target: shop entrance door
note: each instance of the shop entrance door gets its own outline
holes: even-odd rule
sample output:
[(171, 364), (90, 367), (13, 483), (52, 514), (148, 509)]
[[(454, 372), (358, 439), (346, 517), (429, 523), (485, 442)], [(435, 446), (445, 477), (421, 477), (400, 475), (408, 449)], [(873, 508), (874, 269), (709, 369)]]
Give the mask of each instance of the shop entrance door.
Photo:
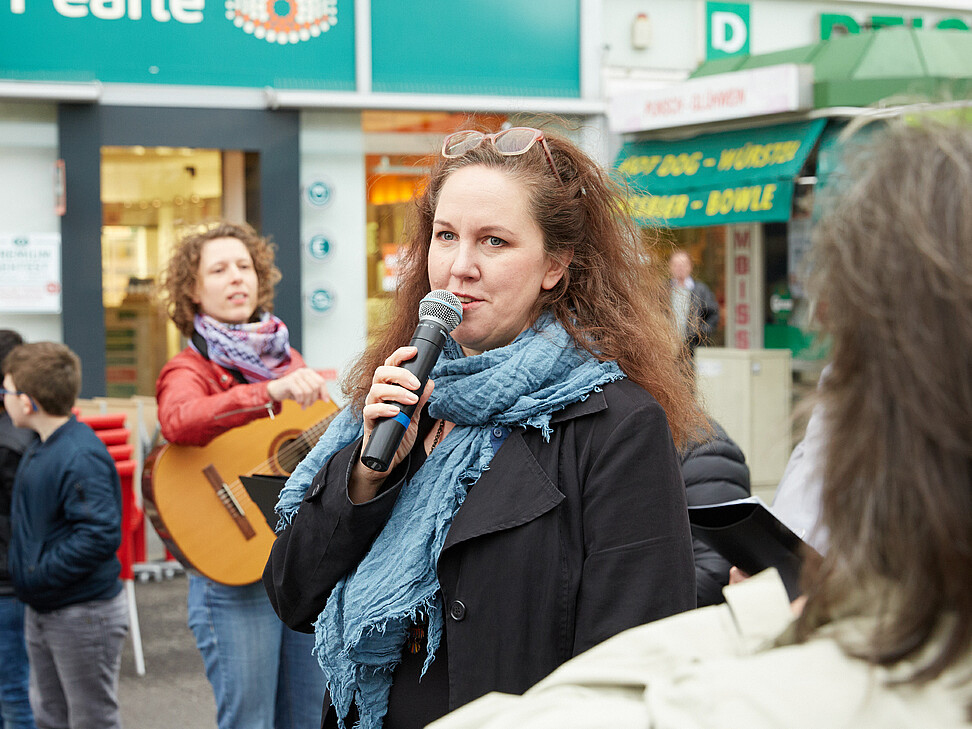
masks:
[(154, 395), (154, 381), (161, 366), (182, 344), (152, 294), (172, 246), (191, 227), (224, 219), (247, 222), (277, 245), (276, 263), (284, 278), (275, 295), (275, 311), (288, 325), (293, 346), (301, 347), (299, 125), (296, 111), (99, 106), (63, 104), (58, 108), (59, 151), (65, 162), (67, 208), (62, 220), (62, 321), (64, 342), (80, 355), (83, 367), (82, 397)]
[(245, 160), (243, 152), (182, 147), (107, 146), (101, 148), (102, 254), (102, 295), (105, 319), (106, 394), (110, 397), (153, 396), (155, 380), (164, 363), (183, 346), (179, 333), (166, 315), (165, 306), (158, 294), (162, 275), (177, 240), (197, 227), (219, 219), (245, 221)]

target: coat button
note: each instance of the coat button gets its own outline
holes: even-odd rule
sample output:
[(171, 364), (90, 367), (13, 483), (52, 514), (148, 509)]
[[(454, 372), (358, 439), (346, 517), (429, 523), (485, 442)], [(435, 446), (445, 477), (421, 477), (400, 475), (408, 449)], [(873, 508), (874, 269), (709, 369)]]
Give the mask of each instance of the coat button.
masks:
[(466, 606), (460, 601), (457, 600), (452, 602), (450, 609), (450, 617), (456, 621), (462, 621), (466, 614)]
[(492, 430), (493, 437), (498, 438), (502, 438), (505, 434), (503, 428), (497, 427)]

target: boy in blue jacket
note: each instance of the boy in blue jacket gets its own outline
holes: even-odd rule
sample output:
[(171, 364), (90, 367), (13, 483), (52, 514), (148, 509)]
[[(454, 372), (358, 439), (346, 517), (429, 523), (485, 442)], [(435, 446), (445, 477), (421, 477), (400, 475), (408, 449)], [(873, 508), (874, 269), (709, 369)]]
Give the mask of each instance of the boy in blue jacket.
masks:
[(38, 727), (121, 727), (117, 688), (122, 645), (129, 625), (116, 552), (121, 542), (121, 499), (119, 475), (106, 448), (89, 427), (78, 422), (70, 411), (80, 390), (81, 372), (79, 359), (66, 345), (50, 342), (38, 342), (15, 347), (3, 361), (3, 406), (16, 426), (36, 431), (40, 439), (23, 454), (15, 478), (11, 514), (10, 570), (17, 596), (26, 604), (25, 629), (30, 666), (31, 704)]

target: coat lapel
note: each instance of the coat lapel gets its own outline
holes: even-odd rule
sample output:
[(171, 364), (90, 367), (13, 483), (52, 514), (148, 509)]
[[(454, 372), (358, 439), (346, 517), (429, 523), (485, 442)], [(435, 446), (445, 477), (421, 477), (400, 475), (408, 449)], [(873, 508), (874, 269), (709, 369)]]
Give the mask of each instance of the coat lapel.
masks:
[[(470, 490), (462, 506), (456, 514), (443, 547), (444, 551), (457, 544), (476, 537), (522, 525), (546, 513), (558, 505), (565, 497), (543, 469), (524, 439), (524, 430), (515, 428), (479, 480)], [(585, 400), (573, 403), (552, 416), (551, 425), (604, 409), (607, 405), (602, 391), (595, 391)]]
[(565, 498), (543, 471), (533, 454), (525, 443), (522, 429), (516, 429), (510, 435), (479, 480), (471, 489), (453, 521), (443, 547), (443, 551), (461, 542), (486, 534), (518, 526), (534, 519), (552, 509)]

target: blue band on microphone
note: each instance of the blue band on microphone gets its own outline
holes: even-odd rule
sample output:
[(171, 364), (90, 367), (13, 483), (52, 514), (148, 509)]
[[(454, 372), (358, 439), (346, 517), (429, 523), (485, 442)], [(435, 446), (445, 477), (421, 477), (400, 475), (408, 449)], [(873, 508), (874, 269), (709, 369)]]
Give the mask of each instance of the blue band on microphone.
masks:
[(407, 429), (410, 423), (410, 418), (403, 413), (404, 412), (399, 411), (398, 415), (395, 415), (393, 419), (400, 423), (403, 427)]

